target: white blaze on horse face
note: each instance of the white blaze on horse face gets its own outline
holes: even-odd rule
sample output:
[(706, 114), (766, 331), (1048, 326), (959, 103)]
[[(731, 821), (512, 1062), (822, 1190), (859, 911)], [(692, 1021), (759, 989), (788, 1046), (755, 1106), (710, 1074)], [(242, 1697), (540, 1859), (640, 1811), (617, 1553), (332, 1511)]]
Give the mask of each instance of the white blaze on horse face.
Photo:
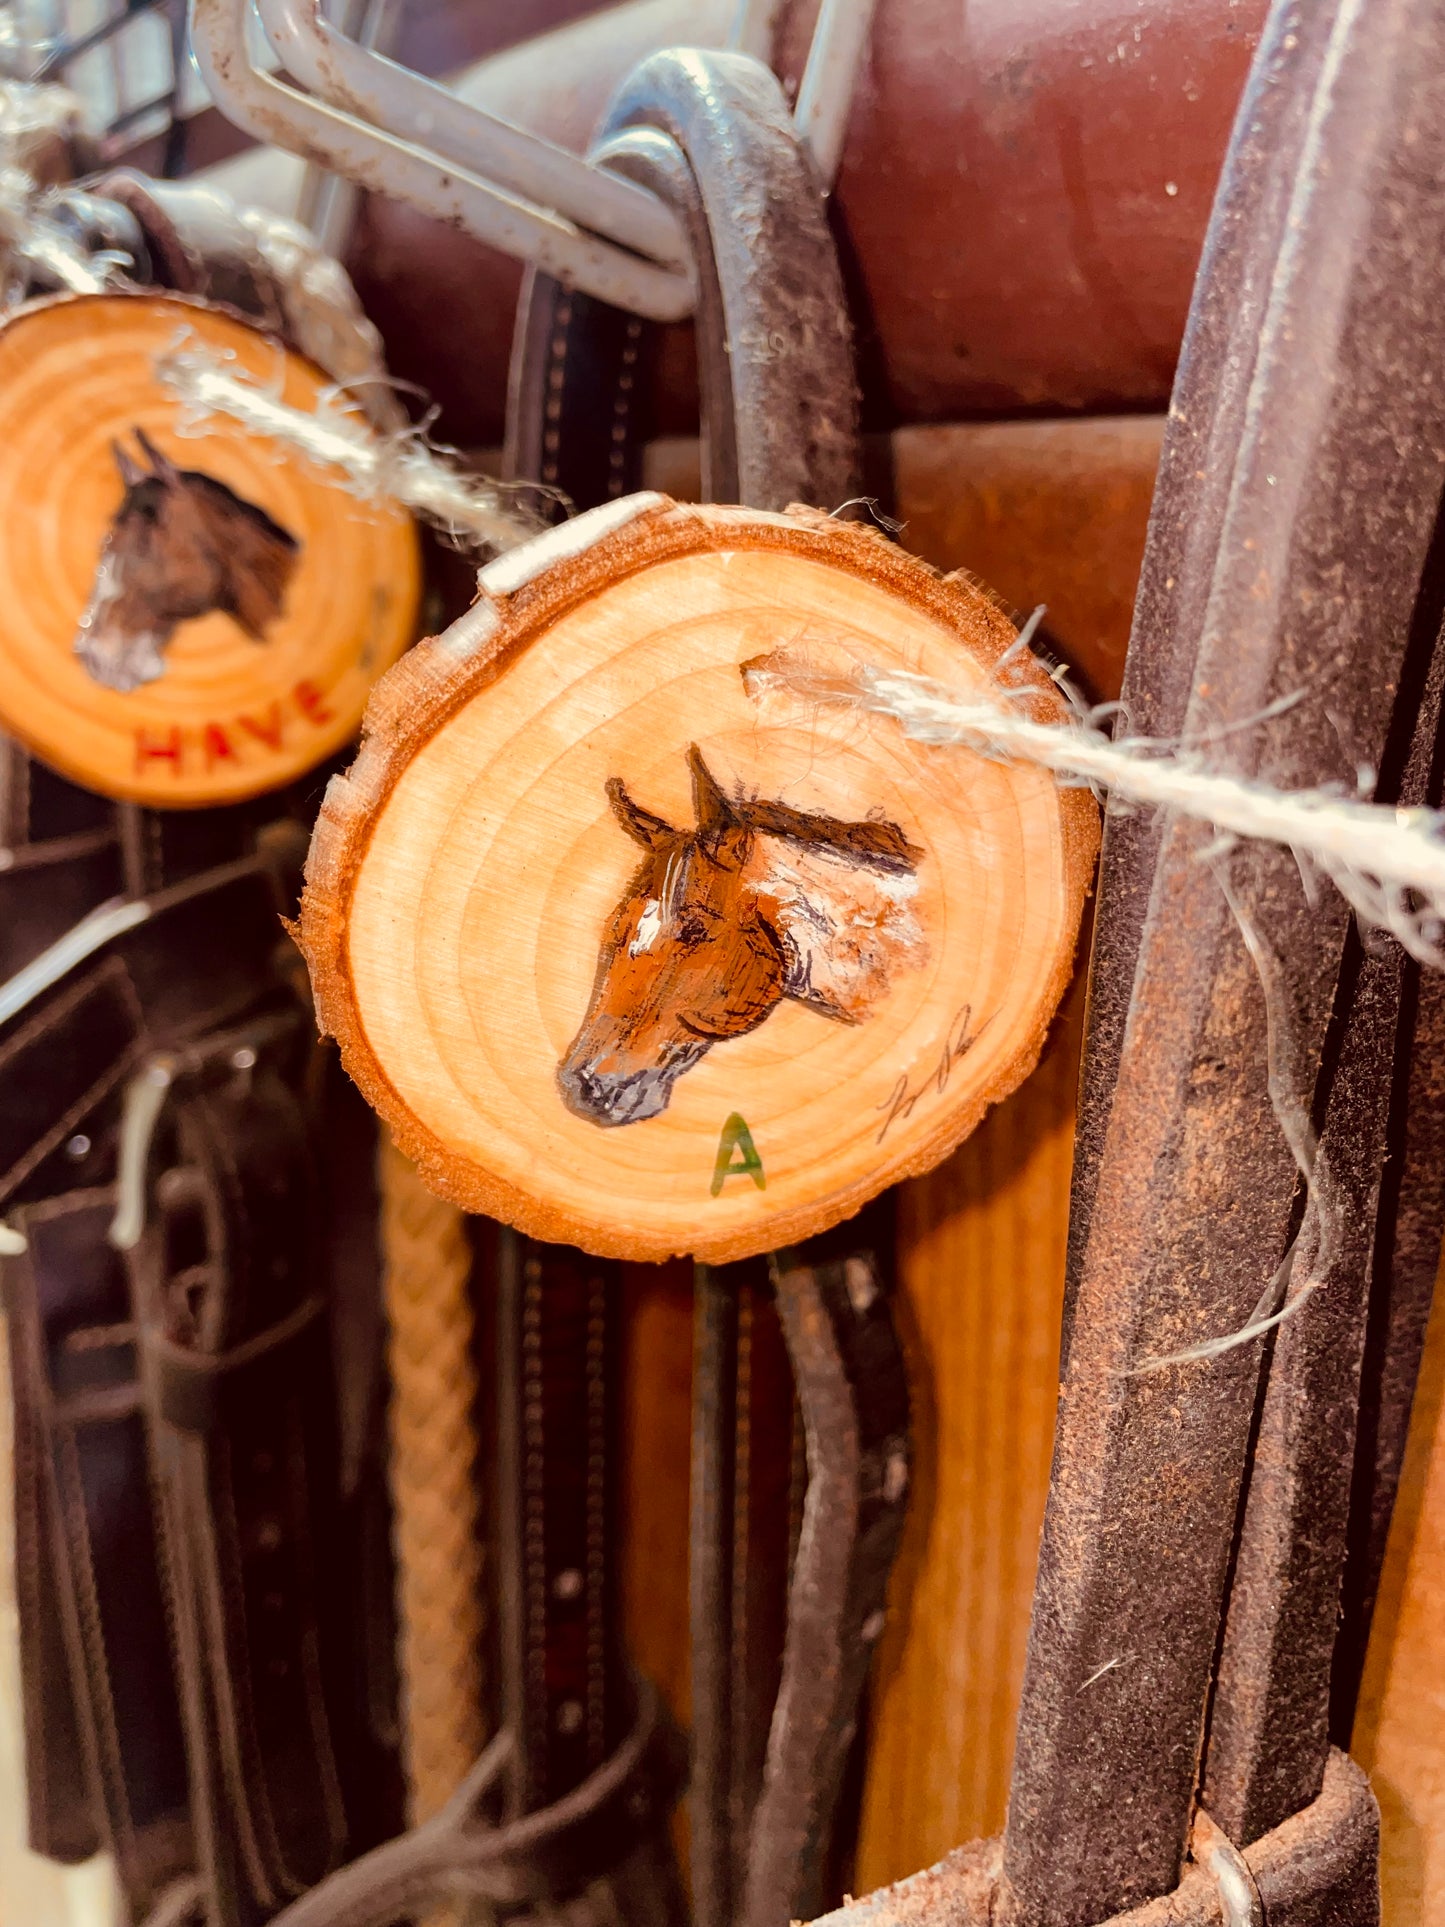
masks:
[(635, 935), (628, 945), (628, 955), (634, 958), (649, 951), (663, 928), (662, 902), (656, 898), (649, 898), (638, 918)]
[(864, 1019), (887, 992), (897, 974), (925, 961), (928, 948), (912, 905), (919, 885), (914, 873), (883, 868), (849, 852), (801, 844), (777, 836), (758, 835), (745, 879), (747, 886), (775, 906), (776, 921), (790, 952), (785, 993), (830, 1015), (852, 1021)]
[(159, 677), (164, 669), (159, 637), (151, 631), (128, 634), (117, 626), (112, 616), (123, 590), (116, 558), (107, 546), (102, 553), (89, 602), (79, 621), (73, 650), (91, 676), (101, 684), (125, 694)]

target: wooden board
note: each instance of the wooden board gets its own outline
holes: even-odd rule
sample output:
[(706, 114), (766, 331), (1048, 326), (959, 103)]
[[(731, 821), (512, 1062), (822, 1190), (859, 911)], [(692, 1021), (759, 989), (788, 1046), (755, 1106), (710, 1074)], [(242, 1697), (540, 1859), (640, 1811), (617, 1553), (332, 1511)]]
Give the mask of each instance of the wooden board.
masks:
[(327, 378), (236, 318), (172, 296), (71, 296), (22, 308), (0, 326), (0, 716), (0, 727), (72, 780), (111, 795), (163, 807), (197, 807), (241, 800), (291, 781), (354, 736), (371, 683), (412, 640), (420, 587), (416, 531), (402, 510), (359, 502), (338, 480), (278, 445), (217, 418), (200, 434), (181, 434), (181, 405), (158, 383), (153, 362), (188, 332), (302, 409), (312, 407)]
[(1381, 1884), (1384, 1927), (1445, 1927), (1445, 1272), (1441, 1270), (1412, 1412), (1408, 1445), (1389, 1538), (1351, 1745), (1351, 1752), (1367, 1770), (1381, 1810)]
[[(338, 1037), (347, 1067), (435, 1188), (467, 1207), (603, 1255), (656, 1260), (682, 1251), (720, 1262), (803, 1237), (849, 1214), (887, 1184), (936, 1164), (1032, 1067), (1069, 972), (1098, 834), (1093, 802), (1036, 771), (911, 744), (891, 721), (760, 695), (741, 669), (787, 646), (827, 669), (865, 661), (982, 687), (1015, 633), (993, 600), (968, 579), (942, 579), (871, 532), (816, 516), (682, 508), (653, 495), (594, 512), (488, 567), (476, 609), (393, 671), (372, 702), (361, 760), (329, 790), (312, 850), (300, 930), (324, 1027)], [(1029, 698), (1041, 718), (1062, 713), (1054, 686), (1028, 664)]]

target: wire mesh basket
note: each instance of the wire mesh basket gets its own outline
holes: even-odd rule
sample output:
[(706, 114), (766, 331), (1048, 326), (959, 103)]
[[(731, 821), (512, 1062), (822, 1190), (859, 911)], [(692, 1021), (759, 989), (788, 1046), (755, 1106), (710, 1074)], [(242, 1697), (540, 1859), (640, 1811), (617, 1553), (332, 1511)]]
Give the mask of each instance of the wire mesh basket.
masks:
[(185, 0), (18, 0), (0, 9), (0, 70), (14, 79), (57, 81), (72, 90), (84, 103), (104, 161), (112, 161), (145, 139), (158, 142), (157, 170), (170, 178), (186, 172), (186, 120), (206, 101), (205, 89), (189, 51)]

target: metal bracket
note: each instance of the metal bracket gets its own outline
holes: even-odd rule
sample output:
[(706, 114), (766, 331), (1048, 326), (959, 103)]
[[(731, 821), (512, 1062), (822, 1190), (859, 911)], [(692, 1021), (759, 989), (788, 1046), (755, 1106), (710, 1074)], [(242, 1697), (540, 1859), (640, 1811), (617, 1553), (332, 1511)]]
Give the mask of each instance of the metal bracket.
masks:
[[(190, 0), (194, 54), (218, 107), (245, 131), (333, 170), (358, 186), (394, 196), (536, 266), (572, 287), (655, 321), (677, 320), (692, 312), (693, 294), (685, 241), (675, 215), (649, 191), (469, 103), (338, 31), (323, 14), (320, 0), (255, 0), (269, 41), (288, 71), (310, 91), (304, 93), (254, 66), (245, 35), (251, 0)], [(799, 91), (795, 120), (800, 138), (825, 190), (836, 173), (855, 84), (876, 0), (824, 0)], [(778, 0), (744, 0), (734, 24), (731, 44), (756, 56), (768, 46)]]

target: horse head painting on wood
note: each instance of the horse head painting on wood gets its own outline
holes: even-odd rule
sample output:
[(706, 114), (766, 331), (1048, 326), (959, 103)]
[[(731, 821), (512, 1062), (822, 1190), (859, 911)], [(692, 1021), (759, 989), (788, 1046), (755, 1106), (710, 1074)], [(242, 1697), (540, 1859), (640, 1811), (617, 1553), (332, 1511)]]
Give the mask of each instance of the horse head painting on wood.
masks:
[(179, 468), (136, 428), (144, 465), (118, 444), (112, 445), (125, 492), (104, 539), (91, 595), (75, 636), (75, 653), (97, 683), (126, 693), (164, 674), (162, 653), (179, 623), (217, 610), (230, 615), (253, 641), (264, 641), (267, 626), (279, 615), (299, 554), (299, 542), (260, 508), (202, 471)]
[(589, 1010), (557, 1073), (563, 1101), (576, 1115), (602, 1126), (619, 1126), (658, 1116), (668, 1105), (674, 1085), (713, 1045), (755, 1030), (785, 998), (842, 1023), (864, 1020), (886, 992), (897, 968), (923, 960), (924, 942), (912, 906), (921, 854), (895, 823), (871, 818), (850, 822), (772, 802), (726, 797), (694, 744), (688, 749), (696, 828), (678, 829), (636, 804), (617, 777), (606, 788), (619, 825), (647, 853), (605, 930)]

